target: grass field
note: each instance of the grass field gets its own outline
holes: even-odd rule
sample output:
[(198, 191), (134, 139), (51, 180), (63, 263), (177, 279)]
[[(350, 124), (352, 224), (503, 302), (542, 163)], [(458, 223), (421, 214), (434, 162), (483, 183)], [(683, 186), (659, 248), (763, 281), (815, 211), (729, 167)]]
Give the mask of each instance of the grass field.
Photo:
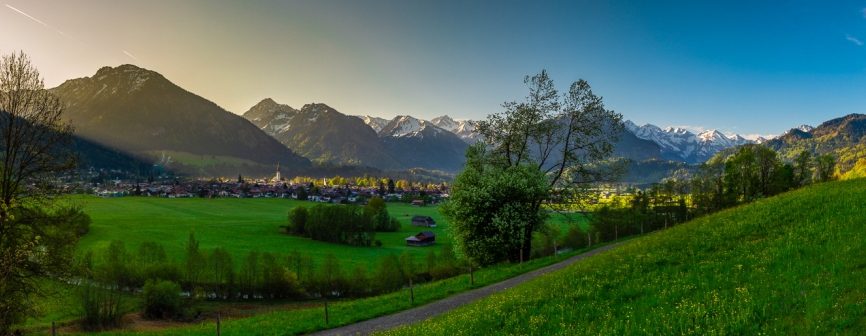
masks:
[[(237, 261), (253, 250), (282, 254), (287, 254), (295, 250), (319, 260), (331, 252), (347, 267), (375, 263), (383, 256), (408, 252), (422, 259), (432, 248), (406, 247), (404, 239), (423, 230), (433, 231), (437, 236), (437, 245), (442, 246), (451, 242), (447, 231), (448, 223), (435, 206), (419, 207), (403, 203), (387, 203), (389, 213), (400, 220), (402, 228), (399, 232), (377, 233), (375, 238), (382, 242), (382, 247), (355, 247), (311, 240), (282, 233), (280, 226), (287, 225), (287, 214), (290, 209), (300, 204), (311, 205), (315, 203), (285, 199), (235, 199), (231, 198), (211, 199), (175, 199), (140, 197), (102, 198), (90, 196), (77, 196), (66, 201), (81, 206), (92, 218), (91, 231), (81, 239), (78, 248), (79, 252), (105, 249), (112, 240), (123, 240), (128, 249), (136, 249), (142, 242), (151, 241), (162, 243), (170, 259), (181, 260), (189, 233), (194, 232), (203, 249), (208, 250), (217, 247), (225, 247)], [(579, 214), (568, 218), (554, 213), (550, 219), (551, 224), (560, 227), (564, 234), (567, 227), (576, 223), (587, 224)], [(415, 215), (424, 215), (433, 217), (438, 224), (436, 228), (427, 229), (411, 226), (411, 217)], [(439, 247), (433, 247), (433, 251), (439, 251)]]
[(140, 197), (102, 198), (86, 196), (75, 198), (69, 201), (81, 206), (92, 217), (91, 231), (83, 237), (78, 247), (78, 252), (105, 249), (111, 240), (123, 240), (128, 249), (133, 249), (143, 242), (150, 241), (162, 243), (170, 259), (181, 260), (189, 233), (194, 232), (203, 249), (208, 250), (220, 246), (226, 248), (237, 261), (253, 250), (282, 254), (287, 254), (295, 250), (319, 260), (331, 252), (346, 266), (365, 265), (389, 254), (398, 254), (408, 251), (422, 258), (430, 250), (426, 248), (412, 248), (405, 246), (404, 238), (422, 230), (410, 225), (412, 215), (429, 215), (439, 223), (438, 227), (429, 229), (437, 234), (437, 242), (442, 246), (450, 241), (445, 231), (447, 224), (435, 207), (414, 207), (404, 203), (388, 203), (388, 211), (404, 225), (398, 232), (376, 234), (376, 239), (383, 241), (382, 247), (357, 247), (321, 242), (282, 233), (280, 226), (287, 224), (287, 213), (291, 208), (300, 204), (314, 205), (314, 203), (283, 199), (173, 199)]
[(666, 230), (635, 239), (613, 250), (586, 260), (557, 273), (546, 276), (417, 325), (413, 325), (386, 333), (392, 335), (414, 335), (419, 329), (430, 335), (482, 335), (494, 330), (502, 334), (537, 335), (666, 335), (675, 334), (714, 335), (731, 334), (828, 335), (837, 334), (860, 335), (866, 333), (866, 179), (817, 185), (721, 212)]
[[(281, 232), (280, 227), (286, 224), (287, 213), (292, 207), (315, 203), (281, 199), (171, 199), (138, 197), (104, 198), (89, 196), (69, 197), (62, 202), (79, 206), (93, 219), (90, 232), (84, 236), (77, 248), (79, 253), (102, 250), (113, 240), (123, 241), (129, 250), (135, 250), (141, 242), (154, 241), (163, 245), (170, 259), (181, 261), (189, 232), (194, 232), (203, 249), (208, 250), (219, 246), (226, 248), (236, 260), (241, 260), (250, 250), (286, 254), (295, 250), (311, 256), (316, 262), (331, 252), (337, 257), (345, 269), (358, 265), (375, 267), (381, 257), (408, 251), (418, 258), (424, 258), (431, 249), (439, 253), (441, 247), (450, 242), (447, 231), (447, 221), (440, 215), (437, 207), (416, 207), (403, 203), (388, 203), (388, 211), (402, 222), (402, 230), (394, 233), (377, 233), (376, 238), (382, 241), (382, 247), (355, 247), (328, 243), (287, 235)], [(49, 297), (36, 300), (40, 314), (20, 326), (29, 329), (49, 327), (52, 320), (65, 325), (79, 316), (74, 287), (53, 282), (46, 282), (45, 290), (53, 292)], [(430, 229), (437, 234), (438, 246), (427, 248), (413, 248), (405, 246), (404, 238), (423, 229), (410, 225), (412, 215), (429, 215), (437, 221), (438, 227)], [(551, 262), (552, 258), (519, 265), (501, 265), (478, 273), (478, 284), (495, 282)], [(469, 288), (465, 281), (452, 279), (438, 284), (428, 284), (430, 291), (418, 300), (434, 300)], [(572, 225), (587, 226), (585, 218), (578, 214), (566, 216), (553, 214), (548, 222), (564, 232)], [(340, 318), (350, 321), (372, 317), (371, 313), (398, 311), (403, 306), (396, 304)], [(297, 330), (312, 330), (317, 323), (312, 323)], [(347, 307), (367, 307), (360, 303), (347, 303)], [(369, 302), (391, 302), (386, 299), (378, 298)], [(129, 298), (133, 305), (137, 305), (138, 298)], [(401, 297), (399, 293), (390, 297)]]

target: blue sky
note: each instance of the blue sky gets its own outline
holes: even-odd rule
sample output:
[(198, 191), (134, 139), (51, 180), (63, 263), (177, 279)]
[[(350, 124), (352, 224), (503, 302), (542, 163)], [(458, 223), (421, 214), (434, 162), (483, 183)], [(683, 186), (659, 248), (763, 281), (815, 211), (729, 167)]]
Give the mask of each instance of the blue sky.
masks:
[(92, 75), (101, 66), (131, 63), (161, 72), (176, 83), (239, 114), (266, 96), (297, 107), (309, 102), (324, 102), (347, 114), (367, 114), (385, 117), (406, 114), (429, 118), (444, 114), (458, 118), (477, 119), (499, 110), (502, 101), (518, 99), (525, 95), (522, 77), (547, 68), (562, 89), (577, 78), (587, 79), (609, 106), (635, 122), (719, 129), (744, 134), (777, 134), (800, 124), (814, 124), (850, 113), (866, 113), (866, 2), (774, 1), (578, 1), (560, 2), (538, 1), (171, 1), (123, 2), (91, 0), (81, 2), (0, 0), (0, 31), (16, 33), (0, 35), (0, 53), (18, 49), (30, 53), (51, 87), (71, 78)]

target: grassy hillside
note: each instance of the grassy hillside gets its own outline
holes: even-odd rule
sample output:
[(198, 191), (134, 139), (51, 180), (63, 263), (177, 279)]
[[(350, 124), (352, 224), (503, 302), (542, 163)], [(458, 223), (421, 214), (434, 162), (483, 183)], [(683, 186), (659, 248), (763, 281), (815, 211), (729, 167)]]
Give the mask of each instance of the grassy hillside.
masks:
[(396, 335), (416, 334), (417, 329), (435, 335), (486, 334), (492, 329), (504, 334), (622, 335), (633, 334), (863, 334), (866, 330), (866, 179), (821, 184), (725, 211), (627, 242), (616, 249), (521, 286), (488, 298), (426, 322), (389, 332)]

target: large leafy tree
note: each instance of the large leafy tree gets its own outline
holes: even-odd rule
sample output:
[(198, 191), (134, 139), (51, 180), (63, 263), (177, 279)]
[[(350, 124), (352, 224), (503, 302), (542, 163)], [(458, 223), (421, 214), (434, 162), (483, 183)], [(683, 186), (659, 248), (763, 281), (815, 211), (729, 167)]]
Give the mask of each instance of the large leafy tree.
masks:
[[(62, 107), (60, 101), (46, 90), (38, 72), (25, 54), (19, 53), (0, 57), (0, 335), (9, 333), (12, 324), (20, 320), (29, 309), (30, 296), (36, 291), (36, 278), (49, 275), (62, 275), (70, 263), (71, 249), (77, 237), (69, 231), (73, 229), (61, 211), (53, 214), (40, 210), (48, 208), (46, 195), (56, 190), (51, 184), (51, 177), (74, 167), (73, 154), (69, 151), (72, 128), (61, 120)], [(78, 214), (75, 210), (66, 214)]]
[(456, 178), (450, 200), (443, 206), (443, 213), (448, 216), (451, 230), (457, 243), (456, 247), (473, 262), (484, 265), (507, 259), (518, 260), (521, 253), (527, 254), (530, 248), (524, 235), (531, 235), (544, 222), (545, 214), (538, 206), (539, 202), (549, 196), (548, 183), (543, 173), (535, 167), (527, 164), (516, 166), (503, 166), (491, 164), (483, 160), (486, 154), (484, 146), (480, 144), (471, 147), (467, 155), (468, 162), (465, 168)]
[[(482, 144), (469, 149), (467, 168), (457, 177), (452, 190), (452, 199), (445, 209), (457, 237), (457, 247), (477, 262), (486, 263), (507, 259), (515, 260), (528, 258), (533, 233), (541, 227), (542, 206), (546, 203), (552, 207), (562, 204), (574, 204), (585, 200), (585, 187), (614, 178), (610, 170), (601, 169), (598, 163), (608, 158), (613, 151), (614, 143), (622, 129), (622, 116), (605, 108), (601, 97), (594, 94), (586, 80), (579, 80), (571, 84), (567, 92), (560, 94), (546, 71), (524, 78), (530, 94), (522, 101), (503, 103), (504, 111), (490, 115), (487, 119), (478, 123), (477, 131), (483, 139)], [(490, 253), (489, 249), (499, 249), (501, 253)]]

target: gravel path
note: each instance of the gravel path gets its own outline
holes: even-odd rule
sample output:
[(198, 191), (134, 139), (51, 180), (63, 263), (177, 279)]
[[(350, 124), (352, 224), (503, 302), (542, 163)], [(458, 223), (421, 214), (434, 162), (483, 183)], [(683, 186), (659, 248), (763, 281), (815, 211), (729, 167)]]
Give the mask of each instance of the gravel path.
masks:
[(480, 288), (472, 290), (421, 306), (389, 315), (384, 316), (332, 329), (324, 330), (310, 335), (367, 335), (375, 332), (394, 328), (400, 326), (426, 320), (472, 302), (531, 280), (548, 273), (562, 269), (567, 266), (583, 259), (616, 247), (619, 243), (601, 247), (569, 258), (563, 261), (493, 284)]

